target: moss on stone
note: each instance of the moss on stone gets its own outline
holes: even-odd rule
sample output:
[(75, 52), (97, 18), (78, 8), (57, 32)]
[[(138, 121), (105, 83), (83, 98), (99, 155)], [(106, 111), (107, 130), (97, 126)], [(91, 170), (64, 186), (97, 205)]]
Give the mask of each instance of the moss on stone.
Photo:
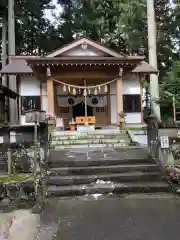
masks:
[(26, 181), (33, 180), (33, 175), (31, 174), (14, 174), (16, 175), (7, 176), (9, 175), (5, 176), (0, 176), (0, 183), (6, 184), (11, 183), (17, 183)]

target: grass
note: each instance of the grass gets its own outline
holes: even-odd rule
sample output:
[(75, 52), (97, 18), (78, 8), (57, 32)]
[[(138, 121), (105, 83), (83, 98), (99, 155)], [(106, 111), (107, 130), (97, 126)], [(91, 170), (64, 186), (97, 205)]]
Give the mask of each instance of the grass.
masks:
[(23, 182), (28, 180), (32, 180), (33, 179), (33, 175), (31, 174), (14, 174), (16, 175), (4, 176), (0, 176), (0, 183), (8, 184), (9, 183), (16, 183)]
[(139, 131), (146, 130), (146, 127), (129, 127), (126, 129), (133, 131)]

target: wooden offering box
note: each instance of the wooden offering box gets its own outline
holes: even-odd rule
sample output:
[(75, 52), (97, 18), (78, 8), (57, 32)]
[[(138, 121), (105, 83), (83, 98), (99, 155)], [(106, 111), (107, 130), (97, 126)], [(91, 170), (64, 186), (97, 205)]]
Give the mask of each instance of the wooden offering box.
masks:
[(88, 116), (86, 117), (76, 117), (75, 122), (76, 120), (76, 125), (84, 125), (88, 124), (89, 125), (94, 125), (96, 122), (95, 116)]

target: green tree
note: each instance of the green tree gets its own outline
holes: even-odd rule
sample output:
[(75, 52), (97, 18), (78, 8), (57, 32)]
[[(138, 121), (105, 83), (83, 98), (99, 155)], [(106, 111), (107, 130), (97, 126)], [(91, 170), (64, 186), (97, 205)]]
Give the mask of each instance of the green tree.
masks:
[(94, 40), (103, 41), (108, 47), (108, 45), (114, 49), (121, 52), (134, 54), (139, 52), (139, 48), (146, 46), (147, 39), (146, 30), (147, 26), (145, 16), (146, 16), (145, 1), (143, 0), (130, 0), (126, 1), (122, 0), (108, 0), (104, 1), (100, 0), (85, 1), (81, 0), (77, 1), (71, 0), (66, 1), (62, 0), (59, 0), (59, 4), (61, 4), (65, 12), (59, 17), (59, 32), (63, 37), (65, 42), (69, 42), (73, 37), (82, 36), (86, 36), (91, 38)]
[(158, 68), (160, 72), (160, 76), (159, 77), (160, 81), (162, 81), (167, 71), (170, 71), (172, 67), (173, 61), (176, 60), (174, 52), (174, 48), (172, 40), (172, 35), (170, 30), (172, 25), (172, 7), (169, 0), (155, 0), (155, 6), (157, 35), (157, 52)]
[(174, 94), (176, 101), (176, 106), (177, 110), (180, 109), (180, 61), (178, 61), (174, 63), (174, 66), (171, 71), (167, 73), (165, 77), (164, 76), (163, 81), (160, 85), (160, 101), (159, 101), (161, 108), (162, 117), (165, 119), (166, 119), (172, 116), (172, 97)]
[(180, 1), (178, 0), (174, 1), (176, 4), (174, 8), (172, 8), (170, 18), (171, 16), (171, 20), (169, 30), (170, 33), (173, 46), (173, 47), (175, 50), (174, 59), (179, 60), (180, 60)]
[(38, 1), (34, 0), (28, 1), (30, 0), (15, 0), (15, 8), (16, 30), (16, 54), (34, 55), (35, 54), (43, 54), (50, 51), (58, 45), (61, 39), (58, 36), (55, 29), (49, 20), (45, 19), (44, 14), (45, 9), (52, 9), (55, 7), (51, 4), (51, 0), (40, 0)]
[(115, 22), (116, 20), (116, 27), (112, 33), (111, 32), (112, 40), (113, 42), (118, 44), (116, 39), (123, 39), (124, 43), (124, 52), (128, 54), (139, 54), (141, 48), (147, 49), (147, 31), (146, 10), (146, 5), (144, 0), (135, 0), (121, 1), (115, 0), (114, 2), (113, 0), (114, 8), (115, 10), (116, 8)]

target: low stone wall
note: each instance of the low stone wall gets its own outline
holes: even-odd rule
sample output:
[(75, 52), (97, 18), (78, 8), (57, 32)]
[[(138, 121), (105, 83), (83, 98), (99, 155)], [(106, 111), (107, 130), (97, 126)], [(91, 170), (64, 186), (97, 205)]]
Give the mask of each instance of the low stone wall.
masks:
[(10, 201), (8, 202), (10, 202), (17, 199), (22, 200), (22, 199), (26, 201), (35, 201), (35, 193), (34, 189), (33, 180), (28, 180), (28, 181), (16, 183), (0, 183), (0, 203), (7, 199)]
[[(8, 156), (7, 155), (8, 149), (11, 149), (12, 152), (21, 152), (23, 148), (29, 149), (34, 143), (34, 126), (20, 126), (22, 125), (12, 126), (5, 125), (0, 127), (0, 171), (3, 172), (7, 171), (7, 160)], [(40, 146), (44, 151), (46, 154), (47, 150), (46, 150), (48, 143), (48, 129), (47, 124), (40, 124), (40, 126), (38, 126), (38, 141), (40, 142)], [(27, 155), (22, 155), (20, 160), (21, 162), (21, 160), (25, 162), (28, 157)], [(11, 134), (13, 134), (13, 137), (10, 137)], [(12, 140), (14, 141), (12, 143), (11, 139)]]
[(158, 135), (159, 139), (163, 136), (168, 136), (169, 138), (169, 148), (162, 149), (159, 142), (159, 162), (162, 167), (165, 167), (170, 165), (174, 165), (176, 162), (173, 153), (173, 148), (176, 146), (173, 144), (177, 144), (177, 142), (178, 140), (180, 145), (180, 142), (177, 136), (178, 130), (177, 128), (166, 128), (162, 129), (162, 128), (158, 130)]

